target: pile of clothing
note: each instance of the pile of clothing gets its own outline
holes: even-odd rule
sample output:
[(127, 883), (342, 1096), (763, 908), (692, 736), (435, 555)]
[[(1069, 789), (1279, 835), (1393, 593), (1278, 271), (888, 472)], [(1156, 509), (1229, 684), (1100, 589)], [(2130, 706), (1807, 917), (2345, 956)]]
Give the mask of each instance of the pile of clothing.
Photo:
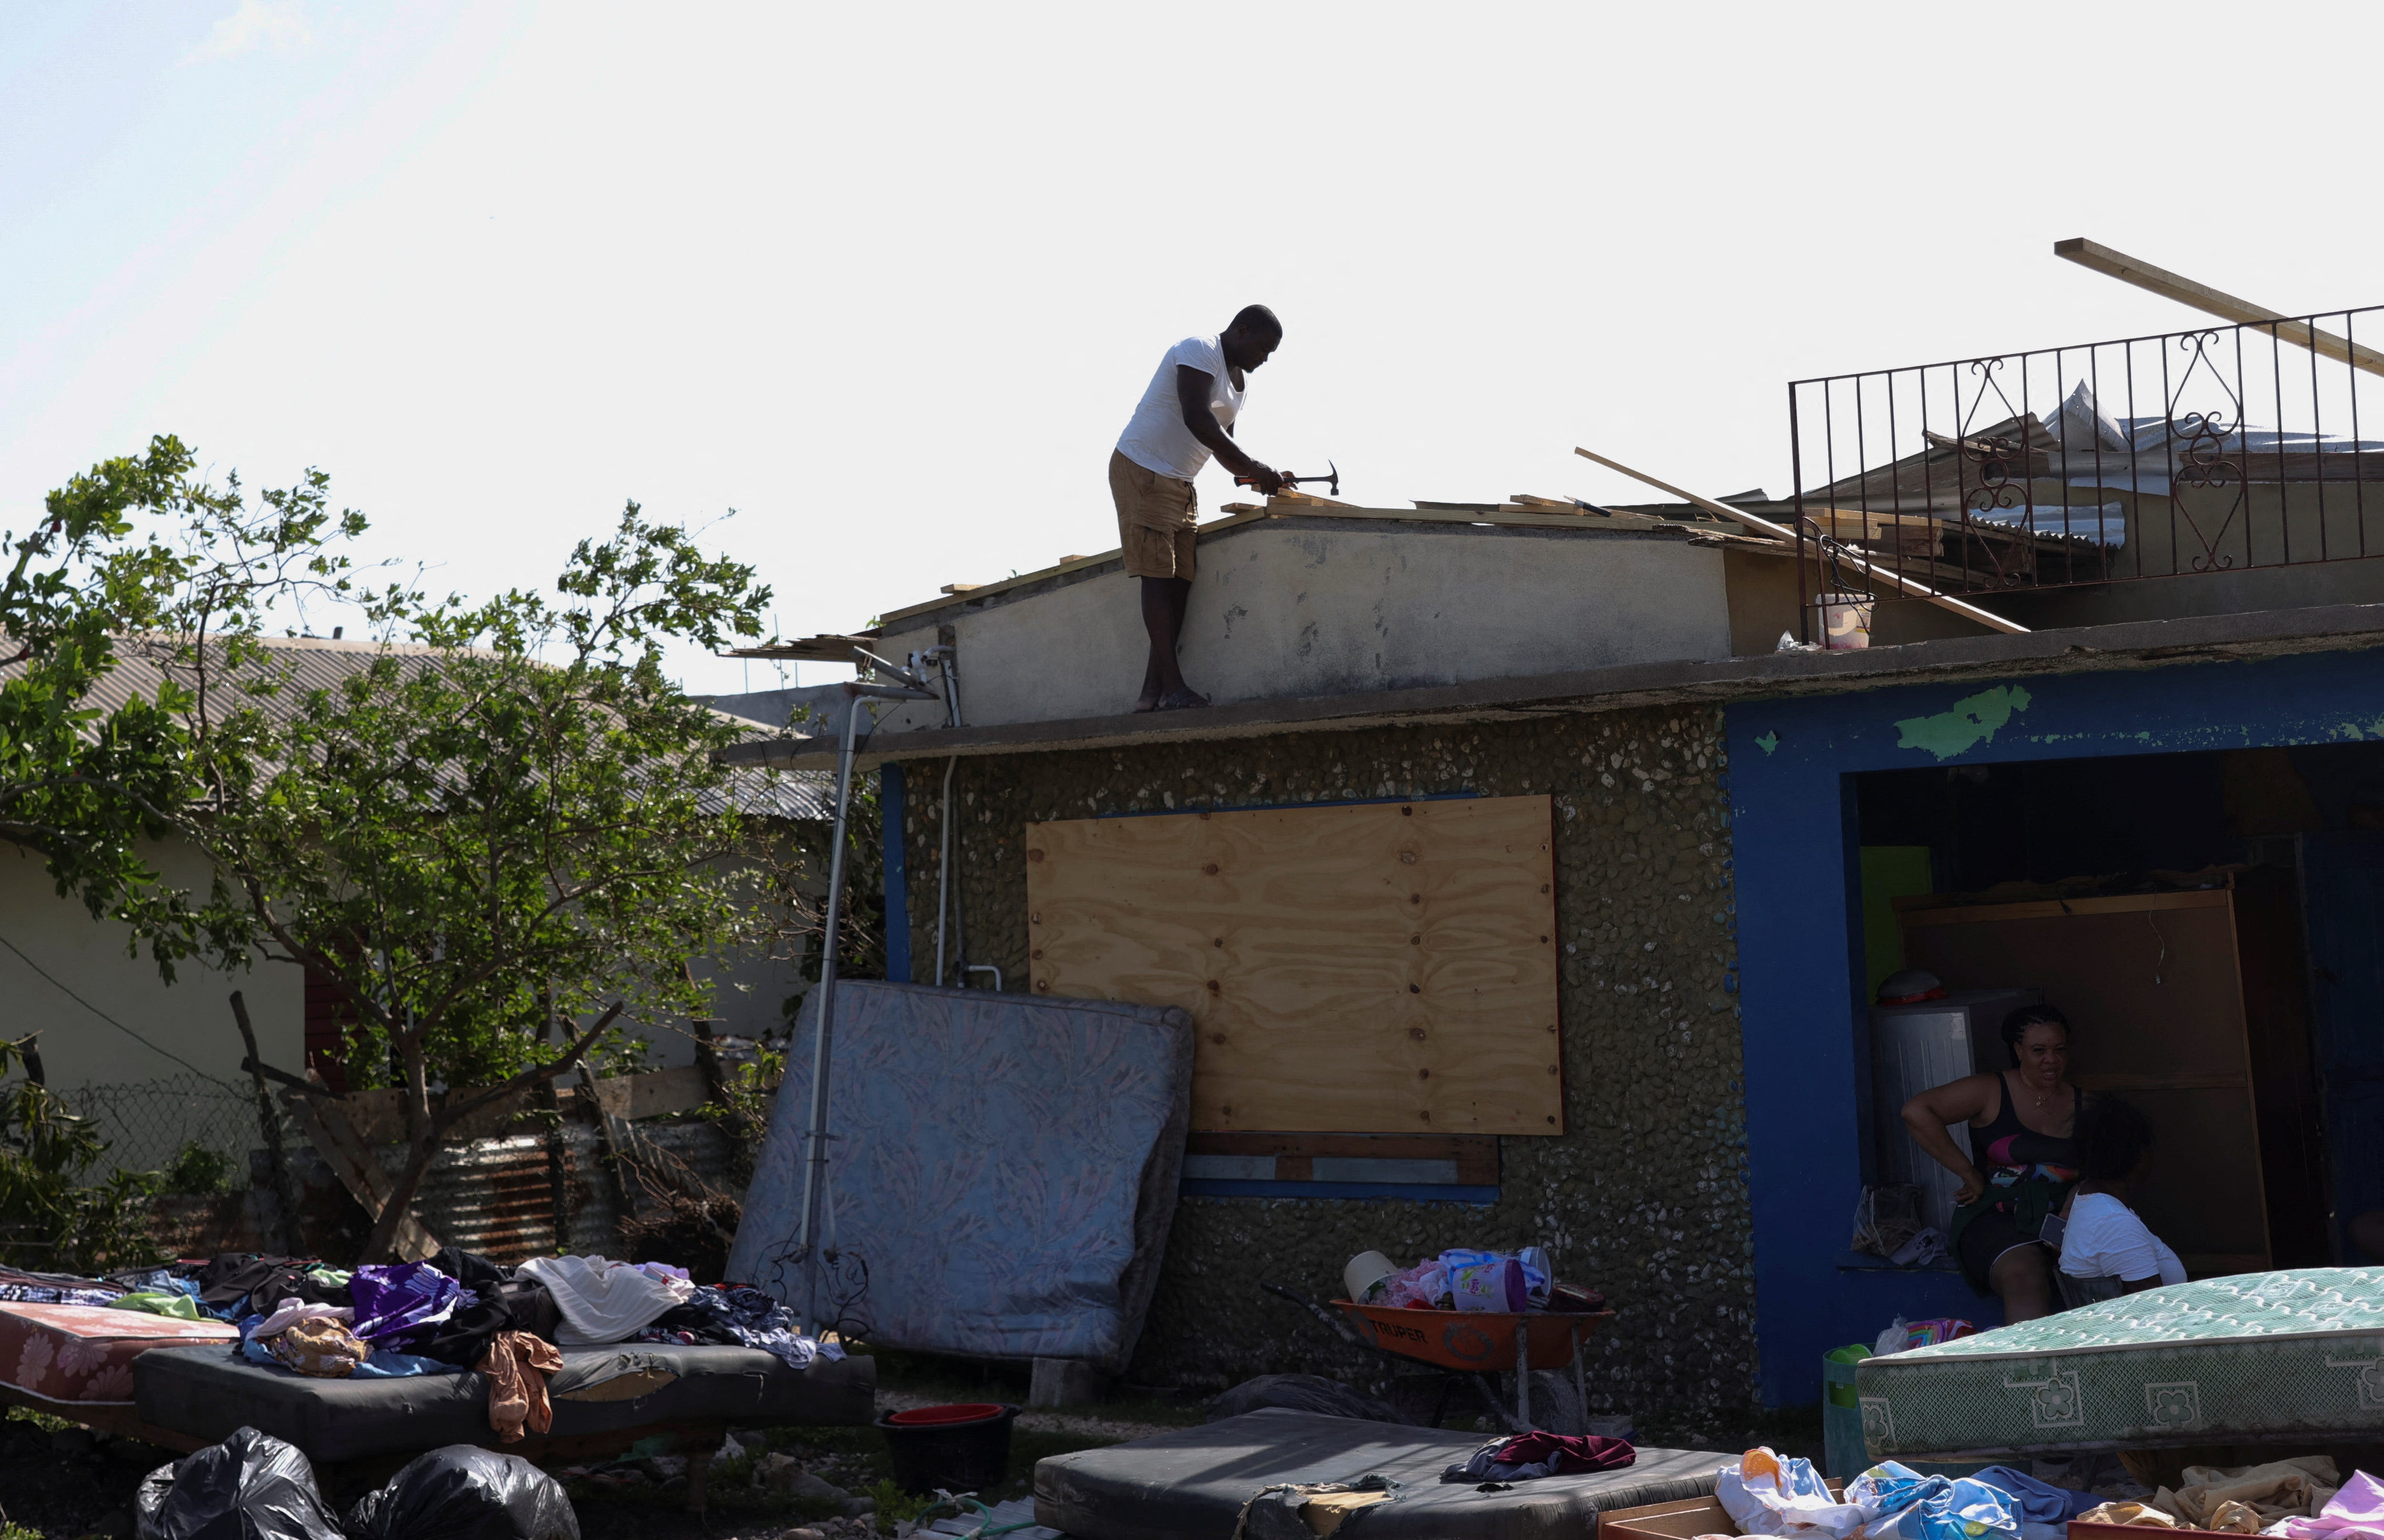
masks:
[(1635, 1462), (1635, 1447), (1629, 1440), (1597, 1435), (1571, 1435), (1534, 1431), (1493, 1438), (1473, 1452), (1467, 1460), (1446, 1467), (1440, 1478), (1443, 1483), (1471, 1482), (1484, 1484), (1481, 1490), (1503, 1490), (1504, 1484), (1550, 1476), (1592, 1473), (1629, 1468)]
[(2052, 1486), (2009, 1467), (1992, 1466), (1960, 1478), (1922, 1474), (1893, 1460), (1875, 1465), (1845, 1486), (1843, 1497), (1833, 1496), (1808, 1459), (1782, 1458), (1767, 1447), (1751, 1450), (1718, 1474), (1716, 1496), (1742, 1534), (1807, 1540), (2065, 1540), (2067, 1522), (2098, 1500), (2089, 1494)]
[(2316, 1455), (2240, 1468), (2185, 1467), (2177, 1488), (2163, 1486), (2146, 1502), (2107, 1502), (2080, 1515), (2086, 1521), (2158, 1529), (2191, 1529), (2247, 1535), (2263, 1534), (2296, 1540), (2384, 1540), (2384, 1485), (2365, 1472), (2354, 1472), (2348, 1483), (2339, 1482), (2338, 1468), (2329, 1457)]
[(491, 1427), (508, 1443), (553, 1426), (546, 1378), (564, 1366), (558, 1346), (602, 1345), (627, 1341), (732, 1344), (763, 1348), (798, 1370), (819, 1357), (842, 1358), (841, 1347), (800, 1335), (787, 1308), (747, 1285), (699, 1287), (685, 1270), (658, 1262), (627, 1263), (592, 1255), (540, 1258), (512, 1267), (452, 1247), (427, 1261), (341, 1270), (311, 1259), (227, 1253), (204, 1264), (183, 1263), (93, 1282), (109, 1293), (87, 1302), (234, 1323), (242, 1334), (236, 1353), (251, 1363), (318, 1377), (375, 1378), (477, 1371), (488, 1378)]

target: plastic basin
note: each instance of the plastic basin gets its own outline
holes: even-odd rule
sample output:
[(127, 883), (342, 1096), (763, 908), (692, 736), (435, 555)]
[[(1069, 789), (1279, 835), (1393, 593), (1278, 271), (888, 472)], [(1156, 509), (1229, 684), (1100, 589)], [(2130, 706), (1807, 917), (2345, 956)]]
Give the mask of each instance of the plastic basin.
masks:
[(972, 1403), (913, 1409), (882, 1415), (875, 1423), (887, 1443), (894, 1481), (905, 1491), (924, 1495), (940, 1488), (957, 1493), (982, 1491), (1000, 1484), (1007, 1478), (1012, 1422), (1021, 1410), (1017, 1405)]

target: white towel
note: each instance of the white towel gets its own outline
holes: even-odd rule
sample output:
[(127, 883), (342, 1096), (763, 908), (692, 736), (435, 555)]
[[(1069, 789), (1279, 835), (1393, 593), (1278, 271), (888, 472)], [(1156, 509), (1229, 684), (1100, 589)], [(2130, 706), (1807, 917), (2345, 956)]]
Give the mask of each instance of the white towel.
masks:
[(518, 1272), (544, 1285), (554, 1298), (561, 1319), (554, 1339), (560, 1345), (593, 1345), (623, 1341), (693, 1295), (693, 1285), (681, 1279), (655, 1276), (637, 1266), (595, 1256), (537, 1258), (522, 1264)]

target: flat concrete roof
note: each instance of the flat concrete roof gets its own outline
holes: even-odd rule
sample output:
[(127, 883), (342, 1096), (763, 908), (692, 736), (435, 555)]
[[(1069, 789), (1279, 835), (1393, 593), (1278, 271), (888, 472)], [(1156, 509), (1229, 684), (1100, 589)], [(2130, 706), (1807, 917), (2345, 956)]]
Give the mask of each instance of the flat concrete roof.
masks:
[[(1538, 529), (1562, 536), (1671, 538), (1734, 534), (1737, 527), (1699, 514), (1695, 518), (1669, 518), (1634, 510), (1604, 516), (1576, 512), (1516, 508), (1370, 508), (1315, 499), (1278, 496), (1262, 506), (1235, 503), (1227, 516), (1198, 524), (1195, 532), (1203, 541), (1258, 526), (1319, 529), (1347, 528), (1349, 522), (1413, 527), (1419, 532), (1509, 534)], [(1097, 577), (1122, 565), (1122, 552), (1112, 549), (997, 581), (955, 586), (960, 591), (887, 612), (867, 634), (880, 636), (935, 624), (954, 613), (1028, 597), (1068, 583)], [(767, 656), (768, 648), (742, 649), (737, 655)]]
[[(2345, 604), (1940, 640), (1854, 651), (1775, 653), (1718, 661), (1628, 664), (1590, 670), (1329, 697), (1269, 700), (1186, 711), (871, 735), (858, 742), (859, 764), (1240, 739), (1319, 730), (1349, 730), (1394, 724), (1491, 720), (1656, 705), (1848, 692), (1918, 683), (2161, 667), (2189, 662), (2244, 660), (2384, 646), (2384, 604)], [(812, 770), (833, 765), (837, 745), (818, 738), (751, 741), (726, 751), (733, 762)]]

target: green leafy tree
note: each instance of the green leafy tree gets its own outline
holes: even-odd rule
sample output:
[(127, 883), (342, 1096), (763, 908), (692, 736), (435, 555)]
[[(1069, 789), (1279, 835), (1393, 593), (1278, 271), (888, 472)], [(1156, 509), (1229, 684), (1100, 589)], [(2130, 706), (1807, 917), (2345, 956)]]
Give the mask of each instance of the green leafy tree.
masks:
[[(234, 658), (255, 643), (272, 614), (310, 597), (344, 595), (353, 577), (333, 544), (364, 529), (359, 515), (330, 513), (320, 474), (249, 502), (235, 477), (220, 489), (192, 477), (193, 456), (176, 438), (155, 437), (144, 453), (106, 460), (47, 496), (43, 518), (30, 530), (0, 532), (0, 841), (40, 855), (61, 894), (133, 923), (170, 977), (173, 960), (209, 939), (205, 906), (163, 883), (145, 852), (187, 821), (195, 790), (187, 721), (203, 704), (175, 665), (209, 652)], [(148, 688), (104, 689), (130, 653), (160, 664)]]
[(355, 1016), (356, 1072), (404, 1087), (409, 1150), (364, 1250), (367, 1261), (390, 1255), (403, 1219), (450, 1129), (481, 1107), (517, 1097), (619, 1040), (621, 1021), (704, 1015), (706, 999), (685, 962), (757, 943), (770, 923), (739, 861), (754, 841), (737, 781), (714, 756), (747, 730), (688, 698), (663, 671), (663, 645), (677, 639), (712, 648), (758, 634), (769, 595), (749, 567), (703, 555), (682, 528), (647, 522), (632, 503), (609, 540), (580, 542), (558, 582), (559, 601), (518, 590), (481, 604), (431, 603), (398, 586), (371, 596), (366, 612), (387, 643), (368, 666), (333, 686), (301, 689), (287, 666), (258, 652), (192, 654), (216, 706), (189, 713), (190, 753), (204, 815), (187, 820), (187, 835), (213, 855), (227, 886), (212, 935), (243, 941), (226, 954), (309, 966), (336, 987)]

